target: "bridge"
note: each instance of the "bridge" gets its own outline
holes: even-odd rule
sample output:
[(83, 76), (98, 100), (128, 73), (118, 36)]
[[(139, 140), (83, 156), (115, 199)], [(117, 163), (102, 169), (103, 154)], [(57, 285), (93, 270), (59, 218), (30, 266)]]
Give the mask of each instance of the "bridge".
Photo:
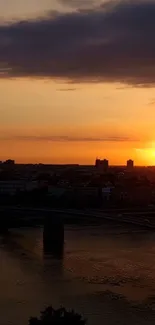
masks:
[(155, 228), (155, 209), (140, 209), (136, 210), (118, 209), (105, 210), (97, 209), (55, 209), (27, 207), (15, 206), (0, 206), (0, 212), (1, 224), (0, 229), (2, 229), (2, 224), (7, 226), (9, 228), (14, 228), (26, 225), (32, 225), (43, 224), (45, 220), (49, 219), (51, 221), (61, 221), (65, 222), (66, 218), (70, 221), (74, 221), (74, 219), (83, 220), (89, 221), (91, 219), (96, 220), (110, 220), (121, 223), (125, 223), (137, 225), (144, 227), (151, 228)]
[(27, 227), (32, 226), (43, 225), (43, 242), (44, 252), (48, 253), (52, 252), (57, 255), (62, 253), (64, 241), (64, 222), (61, 214), (54, 215), (51, 210), (45, 209), (39, 209), (23, 207), (7, 206), (0, 206), (0, 235), (7, 235), (9, 230), (15, 228)]
[(50, 251), (54, 248), (55, 249), (61, 249), (63, 245), (64, 241), (64, 223), (67, 221), (65, 220), (73, 222), (75, 219), (79, 221), (83, 220), (87, 222), (93, 220), (103, 222), (104, 220), (108, 220), (119, 223), (125, 223), (135, 225), (149, 229), (155, 229), (155, 209), (151, 210), (149, 209), (133, 211), (134, 210), (127, 211), (126, 209), (122, 210), (115, 209), (111, 210), (95, 210), (91, 209), (87, 210), (85, 209), (81, 210), (71, 209), (58, 209), (36, 208), (31, 207), (11, 206), (0, 206), (0, 218), (1, 222), (0, 227), (0, 234), (7, 234), (8, 229), (28, 226), (39, 225), (43, 225), (44, 230), (43, 233), (43, 238), (44, 246), (45, 250)]

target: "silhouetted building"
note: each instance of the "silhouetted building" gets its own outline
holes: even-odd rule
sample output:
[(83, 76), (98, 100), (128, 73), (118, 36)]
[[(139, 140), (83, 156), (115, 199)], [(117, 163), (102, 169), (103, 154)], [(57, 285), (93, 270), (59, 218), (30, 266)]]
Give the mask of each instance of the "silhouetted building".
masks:
[(109, 163), (107, 159), (102, 160), (98, 159), (96, 159), (95, 165), (98, 170), (102, 172), (107, 172), (109, 165)]
[(98, 169), (100, 166), (100, 164), (101, 160), (97, 158), (95, 162), (95, 165)]
[(11, 166), (15, 164), (15, 161), (10, 159), (7, 160), (3, 163), (6, 165), (10, 165), (8, 166), (12, 165)]
[(133, 171), (134, 165), (134, 161), (130, 159), (130, 160), (127, 161), (127, 171)]
[(38, 186), (37, 182), (33, 181), (19, 180), (0, 180), (0, 195), (15, 195), (15, 194), (20, 192), (31, 191), (37, 188), (38, 188)]

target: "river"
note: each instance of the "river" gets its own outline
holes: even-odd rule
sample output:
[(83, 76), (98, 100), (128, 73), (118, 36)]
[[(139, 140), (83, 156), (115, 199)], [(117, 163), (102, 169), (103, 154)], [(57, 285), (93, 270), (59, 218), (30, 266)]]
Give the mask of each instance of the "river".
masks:
[(62, 256), (45, 255), (43, 251), (42, 238), (42, 228), (34, 228), (16, 229), (11, 231), (9, 237), (0, 237), (0, 324), (6, 325), (10, 324), (23, 325), (28, 324), (28, 320), (30, 316), (38, 316), (40, 311), (50, 304), (56, 307), (63, 305), (68, 308), (73, 308), (78, 312), (82, 313), (84, 317), (88, 319), (88, 325), (97, 325), (102, 323), (107, 325), (122, 324), (155, 324), (155, 232), (140, 230), (128, 226), (116, 225), (110, 223), (106, 223), (102, 225), (81, 225), (65, 226), (65, 238), (64, 251)]

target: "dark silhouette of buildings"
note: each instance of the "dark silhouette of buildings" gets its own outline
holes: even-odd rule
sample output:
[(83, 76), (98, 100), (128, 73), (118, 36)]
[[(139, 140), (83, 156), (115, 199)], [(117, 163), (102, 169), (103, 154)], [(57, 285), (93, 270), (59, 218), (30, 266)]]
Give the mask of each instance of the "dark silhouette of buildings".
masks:
[(4, 160), (3, 164), (8, 165), (10, 166), (15, 165), (15, 161), (13, 160), (9, 159), (5, 161)]
[(108, 171), (109, 163), (107, 159), (99, 160), (101, 159), (96, 159), (95, 165), (98, 170), (102, 172), (107, 172)]
[(127, 171), (131, 172), (132, 170), (133, 172), (134, 165), (134, 161), (130, 159), (127, 161)]

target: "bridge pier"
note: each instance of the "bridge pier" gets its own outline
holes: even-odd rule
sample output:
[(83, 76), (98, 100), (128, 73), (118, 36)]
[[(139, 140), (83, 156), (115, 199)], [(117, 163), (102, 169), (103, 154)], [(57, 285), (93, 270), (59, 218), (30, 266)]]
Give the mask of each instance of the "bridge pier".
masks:
[(3, 224), (1, 224), (0, 227), (0, 235), (4, 235), (8, 233), (8, 229), (7, 225)]
[(0, 216), (3, 216), (1, 217), (0, 230), (0, 235), (4, 235), (8, 233), (9, 226), (8, 219), (7, 215), (5, 214)]
[(51, 254), (57, 256), (55, 257), (60, 257), (63, 255), (64, 239), (64, 226), (63, 219), (57, 215), (53, 216), (48, 216), (44, 218), (43, 240), (43, 244), (44, 254)]

